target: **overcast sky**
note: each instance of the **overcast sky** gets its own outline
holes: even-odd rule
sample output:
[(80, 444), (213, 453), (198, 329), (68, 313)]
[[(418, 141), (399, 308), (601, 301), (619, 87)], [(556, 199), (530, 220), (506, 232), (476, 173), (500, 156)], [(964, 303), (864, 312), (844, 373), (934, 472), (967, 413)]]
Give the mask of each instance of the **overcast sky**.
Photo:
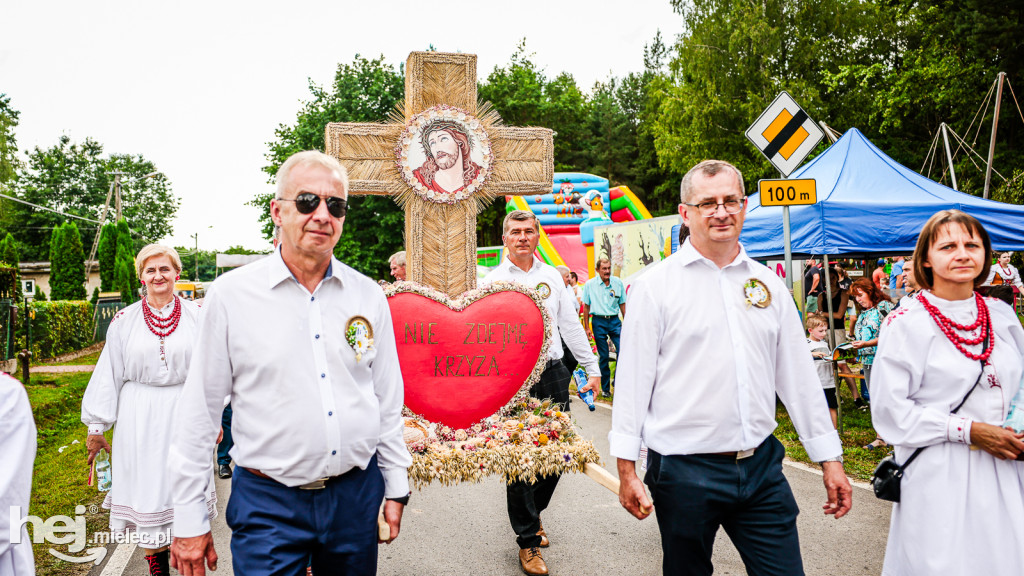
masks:
[(505, 4), (494, 2), (419, 2), (403, 0), (349, 1), (234, 2), (12, 1), (3, 6), (4, 23), (0, 41), (0, 93), (6, 93), (21, 115), (16, 134), (20, 150), (53, 146), (62, 133), (79, 142), (90, 136), (105, 146), (105, 153), (138, 153), (153, 161), (170, 180), (182, 206), (163, 244), (191, 246), (197, 231), (201, 249), (222, 249), (239, 244), (256, 250), (270, 246), (260, 235), (256, 209), (245, 205), (256, 193), (272, 190), (262, 170), (267, 143), (280, 123), (292, 124), (302, 101), (309, 98), (308, 79), (328, 86), (339, 63), (350, 63), (355, 55), (380, 56), (397, 67), (413, 51), (429, 48), (478, 54), (479, 77), (508, 62), (523, 37), (534, 60), (550, 78), (563, 70), (572, 73), (585, 92), (597, 81), (643, 69), (643, 48), (660, 29), (668, 45), (682, 29), (681, 18), (673, 13), (668, 0), (635, 0), (628, 3), (572, 0), (522, 0)]

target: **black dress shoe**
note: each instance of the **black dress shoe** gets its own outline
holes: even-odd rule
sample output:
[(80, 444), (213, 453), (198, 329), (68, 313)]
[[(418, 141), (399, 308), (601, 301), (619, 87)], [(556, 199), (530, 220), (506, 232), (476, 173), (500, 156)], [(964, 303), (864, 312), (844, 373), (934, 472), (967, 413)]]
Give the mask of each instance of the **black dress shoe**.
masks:
[(220, 464), (218, 470), (218, 474), (219, 478), (223, 479), (232, 478), (232, 470), (230, 465), (224, 464)]

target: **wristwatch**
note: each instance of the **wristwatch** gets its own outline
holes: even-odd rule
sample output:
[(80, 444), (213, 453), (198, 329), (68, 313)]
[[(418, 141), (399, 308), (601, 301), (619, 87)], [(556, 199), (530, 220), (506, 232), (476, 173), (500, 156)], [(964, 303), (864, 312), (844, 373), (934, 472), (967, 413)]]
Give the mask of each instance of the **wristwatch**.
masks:
[(823, 460), (823, 461), (819, 462), (819, 464), (823, 464), (827, 462), (836, 462), (843, 463), (843, 458), (841, 455), (836, 457)]
[(393, 498), (386, 498), (386, 500), (393, 501), (402, 504), (403, 506), (407, 506), (410, 500), (411, 494), (411, 490), (410, 493), (405, 496), (401, 497)]

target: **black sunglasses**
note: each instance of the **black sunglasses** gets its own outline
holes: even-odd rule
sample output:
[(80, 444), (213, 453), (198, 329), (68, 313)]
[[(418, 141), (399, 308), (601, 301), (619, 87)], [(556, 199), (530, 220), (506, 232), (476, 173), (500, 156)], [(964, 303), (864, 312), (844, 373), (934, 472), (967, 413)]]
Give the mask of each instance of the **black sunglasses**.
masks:
[[(309, 214), (315, 211), (318, 207), (321, 201), (321, 197), (312, 193), (303, 193), (298, 195), (295, 199), (287, 199), (279, 198), (278, 201), (289, 201), (294, 202), (299, 213), (304, 214)], [(345, 216), (347, 208), (347, 200), (343, 198), (334, 196), (330, 196), (325, 199), (327, 209), (331, 216), (338, 218)]]

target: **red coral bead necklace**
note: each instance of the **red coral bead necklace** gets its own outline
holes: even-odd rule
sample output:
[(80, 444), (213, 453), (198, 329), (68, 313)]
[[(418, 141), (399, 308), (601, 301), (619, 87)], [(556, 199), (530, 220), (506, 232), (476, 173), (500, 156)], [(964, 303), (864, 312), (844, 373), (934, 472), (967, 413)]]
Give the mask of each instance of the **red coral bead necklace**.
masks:
[[(994, 346), (994, 338), (988, 338), (987, 346), (978, 354), (972, 353), (964, 345), (976, 345), (981, 343), (992, 334), (992, 326), (990, 314), (982, 296), (976, 292), (974, 294), (977, 307), (977, 316), (974, 322), (968, 325), (960, 324), (945, 316), (927, 299), (922, 290), (917, 297), (936, 324), (949, 341), (965, 356), (975, 361), (987, 361), (991, 354)], [(958, 332), (971, 332), (980, 328), (977, 337), (969, 337)]]
[(152, 312), (147, 299), (143, 304), (143, 314), (145, 322), (150, 331), (160, 339), (160, 353), (161, 361), (166, 364), (165, 339), (175, 331), (180, 322), (182, 306), (179, 297), (173, 295), (174, 306), (170, 314), (166, 317), (158, 316)]

